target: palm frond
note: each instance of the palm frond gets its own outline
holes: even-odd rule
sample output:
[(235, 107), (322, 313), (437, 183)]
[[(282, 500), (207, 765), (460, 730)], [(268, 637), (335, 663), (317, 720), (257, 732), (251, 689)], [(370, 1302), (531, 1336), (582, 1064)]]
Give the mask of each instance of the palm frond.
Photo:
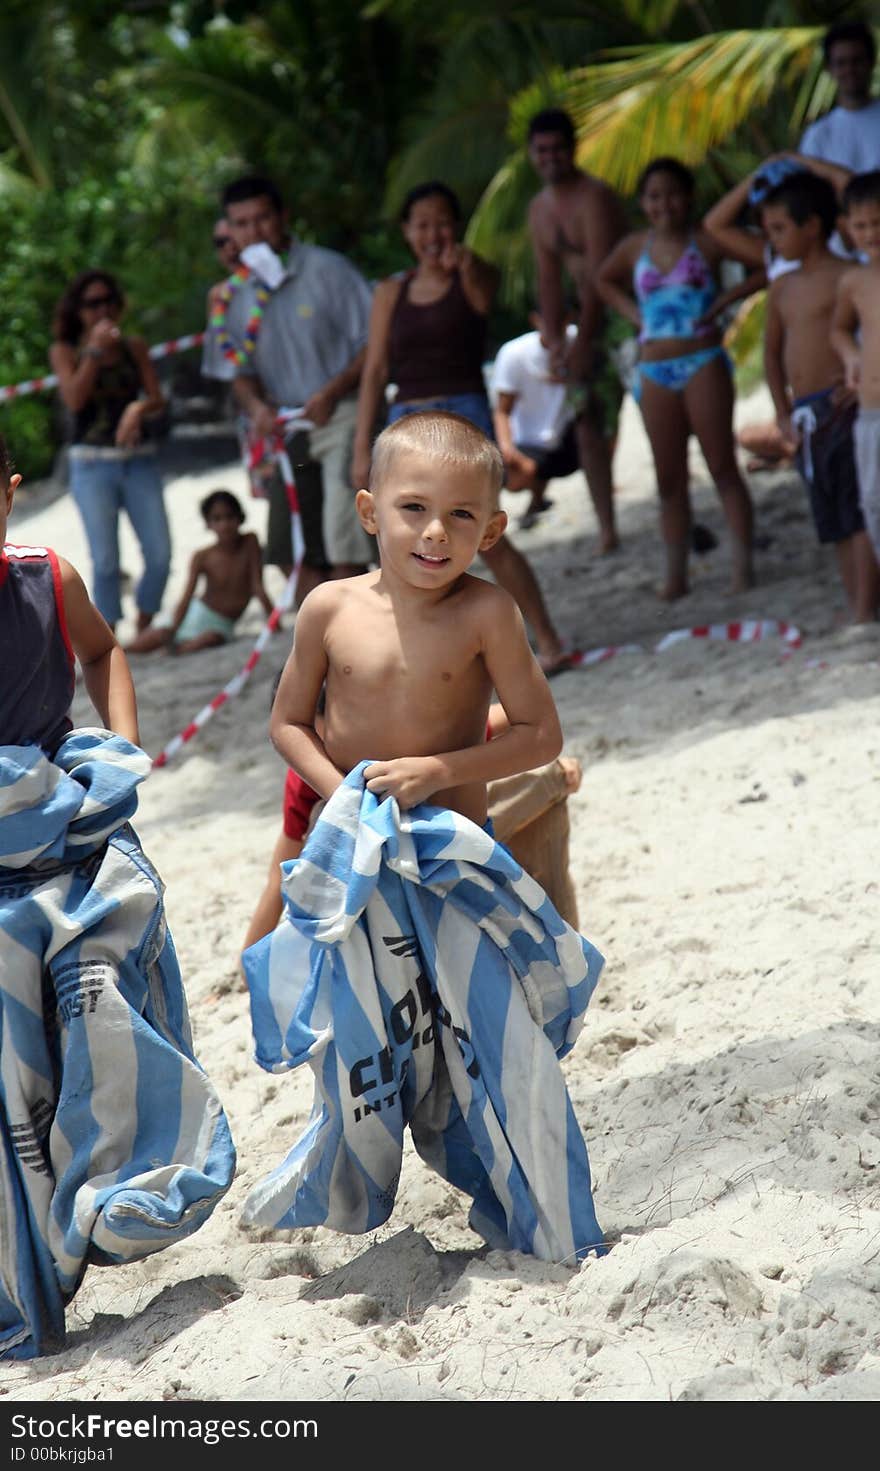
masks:
[[(821, 32), (817, 26), (758, 31), (732, 31), (712, 34), (679, 44), (641, 46), (610, 54), (608, 61), (570, 72), (563, 99), (574, 119), (578, 135), (577, 162), (624, 192), (631, 192), (644, 166), (659, 154), (673, 154), (692, 164), (698, 162), (781, 89), (796, 88), (813, 65)], [(817, 80), (812, 89), (798, 92), (799, 114), (791, 119), (795, 129), (818, 110), (823, 89)]]

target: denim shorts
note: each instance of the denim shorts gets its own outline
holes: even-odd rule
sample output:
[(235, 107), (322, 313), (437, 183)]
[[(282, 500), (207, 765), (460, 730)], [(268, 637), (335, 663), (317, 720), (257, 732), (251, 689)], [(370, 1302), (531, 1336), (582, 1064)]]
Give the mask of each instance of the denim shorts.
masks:
[(389, 424), (407, 416), (421, 412), (444, 411), (456, 413), (469, 420), (494, 442), (494, 433), (490, 405), (486, 395), (478, 392), (445, 396), (434, 399), (405, 402), (394, 401), (389, 411)]

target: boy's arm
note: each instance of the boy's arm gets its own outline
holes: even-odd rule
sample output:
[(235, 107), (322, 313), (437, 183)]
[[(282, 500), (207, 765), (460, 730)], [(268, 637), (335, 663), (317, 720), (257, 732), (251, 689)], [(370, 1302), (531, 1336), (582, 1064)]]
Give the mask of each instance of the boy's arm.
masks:
[(297, 614), (294, 644), (282, 674), (272, 708), (269, 731), (271, 741), (284, 760), (322, 797), (329, 798), (343, 780), (345, 774), (333, 764), (315, 727), (316, 709), (328, 667), (324, 636), (337, 599), (331, 583), (317, 588), (307, 596)]
[(791, 423), (791, 406), (783, 358), (784, 336), (784, 324), (778, 308), (778, 290), (771, 288), (768, 298), (764, 342), (764, 367), (766, 381), (772, 397), (777, 418), (777, 423), (783, 438), (787, 443), (796, 445), (799, 439)]
[(511, 775), (542, 765), (557, 757), (562, 747), (562, 735), (556, 708), (546, 680), (529, 647), (521, 616), (509, 595), (494, 587), (481, 596), (478, 612), (486, 667), (510, 726), (496, 737), (480, 745), (427, 757), (411, 757), (373, 763), (364, 770), (367, 788), (374, 793), (394, 796), (403, 808), (411, 807), (442, 790)]
[(817, 156), (790, 151), (780, 156), (800, 165), (805, 169), (830, 182), (838, 195), (842, 194), (844, 189), (853, 175), (853, 170)]
[(266, 591), (263, 578), (263, 568), (261, 552), (259, 543), (254, 533), (247, 533), (252, 595), (258, 599), (268, 616), (273, 612), (273, 604)]
[(112, 631), (90, 599), (80, 576), (66, 560), (59, 558), (65, 615), (71, 645), (80, 662), (87, 691), (105, 727), (123, 736), (135, 745), (139, 745), (139, 736), (135, 690), (126, 658)]
[(714, 239), (728, 257), (741, 261), (747, 265), (757, 268), (764, 266), (764, 238), (735, 223), (743, 208), (748, 204), (749, 194), (754, 177), (754, 173), (743, 180), (719, 200), (703, 219), (703, 227)]
[(853, 287), (858, 274), (853, 271), (847, 271), (838, 282), (836, 307), (832, 320), (830, 338), (831, 344), (844, 364), (846, 384), (851, 390), (858, 390), (860, 380), (861, 354), (855, 335), (859, 320), (858, 310), (853, 295)]

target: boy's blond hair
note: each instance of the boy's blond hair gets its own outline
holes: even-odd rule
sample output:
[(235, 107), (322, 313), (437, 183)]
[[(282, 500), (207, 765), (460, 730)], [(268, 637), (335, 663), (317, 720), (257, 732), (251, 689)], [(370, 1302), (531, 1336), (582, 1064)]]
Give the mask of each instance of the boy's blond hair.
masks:
[(473, 468), (484, 471), (489, 484), (492, 509), (496, 508), (504, 474), (504, 463), (497, 446), (469, 420), (453, 412), (436, 410), (408, 414), (387, 427), (378, 437), (373, 447), (369, 485), (370, 491), (378, 491), (392, 473), (395, 457), (402, 453), (411, 453), (443, 462), (453, 468)]

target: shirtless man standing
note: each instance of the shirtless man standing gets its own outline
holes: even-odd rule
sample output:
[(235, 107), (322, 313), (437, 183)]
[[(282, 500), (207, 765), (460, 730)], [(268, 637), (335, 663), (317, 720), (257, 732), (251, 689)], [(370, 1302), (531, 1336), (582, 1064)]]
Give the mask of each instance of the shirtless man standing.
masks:
[[(602, 553), (613, 551), (618, 544), (612, 495), (611, 450), (623, 390), (607, 352), (605, 311), (593, 285), (597, 268), (628, 228), (621, 200), (605, 183), (575, 167), (575, 129), (568, 113), (550, 108), (535, 115), (529, 123), (529, 155), (545, 186), (529, 206), (529, 226), (536, 260), (540, 306), (554, 371), (567, 380), (579, 410), (575, 425), (580, 458), (598, 520)], [(578, 333), (571, 346), (566, 347), (563, 269), (569, 274), (579, 299)]]

